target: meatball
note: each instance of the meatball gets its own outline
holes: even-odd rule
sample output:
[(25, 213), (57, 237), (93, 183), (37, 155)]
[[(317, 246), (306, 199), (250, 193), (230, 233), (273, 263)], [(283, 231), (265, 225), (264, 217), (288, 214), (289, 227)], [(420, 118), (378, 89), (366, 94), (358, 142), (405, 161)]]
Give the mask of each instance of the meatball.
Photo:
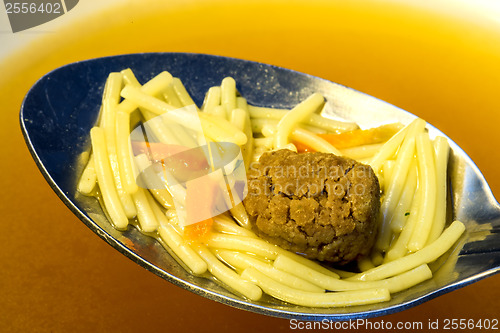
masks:
[(351, 159), (320, 152), (298, 154), (285, 149), (262, 154), (259, 162), (252, 165), (248, 173), (248, 194), (244, 201), (254, 231), (261, 237), (285, 249), (302, 254), (311, 259), (341, 264), (345, 264), (368, 254), (375, 241), (377, 230), (377, 218), (380, 207), (380, 190), (378, 180), (371, 167)]

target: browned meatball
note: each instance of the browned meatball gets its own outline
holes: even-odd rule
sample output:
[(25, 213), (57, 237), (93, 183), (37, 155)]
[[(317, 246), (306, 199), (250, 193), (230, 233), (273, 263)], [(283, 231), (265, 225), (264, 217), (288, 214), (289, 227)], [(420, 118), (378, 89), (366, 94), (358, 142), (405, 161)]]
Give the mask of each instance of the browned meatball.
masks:
[(254, 230), (259, 236), (285, 249), (304, 254), (308, 258), (322, 261), (345, 264), (369, 253), (377, 234), (377, 217), (380, 207), (380, 192), (378, 180), (371, 167), (347, 158), (325, 153), (305, 153), (299, 154), (285, 149), (262, 154), (259, 162), (252, 165), (248, 174), (248, 194), (244, 201)]

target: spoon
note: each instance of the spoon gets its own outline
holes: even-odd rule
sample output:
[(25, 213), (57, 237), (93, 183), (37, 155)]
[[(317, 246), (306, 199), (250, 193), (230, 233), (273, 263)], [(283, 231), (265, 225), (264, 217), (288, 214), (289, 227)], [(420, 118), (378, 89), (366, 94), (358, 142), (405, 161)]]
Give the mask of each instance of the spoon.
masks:
[[(304, 320), (345, 320), (381, 316), (406, 309), (494, 274), (500, 270), (500, 207), (478, 168), (460, 147), (448, 138), (451, 149), (448, 170), (449, 197), (448, 222), (457, 219), (466, 224), (466, 232), (455, 248), (430, 266), (435, 272), (432, 279), (394, 295), (390, 301), (377, 304), (342, 308), (313, 308), (291, 305), (266, 296), (260, 301), (254, 302), (232, 294), (211, 279), (192, 275), (179, 265), (155, 239), (144, 235), (132, 227), (125, 231), (117, 231), (112, 227), (95, 198), (81, 195), (75, 190), (83, 165), (82, 157), (90, 148), (89, 131), (97, 119), (105, 80), (110, 72), (131, 68), (141, 83), (166, 70), (182, 80), (196, 104), (201, 105), (206, 91), (211, 87), (219, 84), (224, 77), (231, 76), (236, 80), (238, 90), (252, 105), (281, 108), (291, 108), (314, 92), (320, 92), (327, 100), (324, 115), (355, 122), (362, 128), (374, 127), (385, 123), (400, 122), (408, 125), (416, 116), (368, 95), (329, 81), (301, 73), (261, 63), (210, 55), (181, 53), (146, 53), (106, 57), (69, 64), (46, 74), (30, 89), (21, 107), (20, 118), (23, 135), (34, 159), (48, 183), (65, 204), (95, 233), (120, 252), (143, 267), (172, 283), (207, 298), (238, 308), (271, 316)], [(435, 127), (427, 125), (431, 137), (446, 136)]]

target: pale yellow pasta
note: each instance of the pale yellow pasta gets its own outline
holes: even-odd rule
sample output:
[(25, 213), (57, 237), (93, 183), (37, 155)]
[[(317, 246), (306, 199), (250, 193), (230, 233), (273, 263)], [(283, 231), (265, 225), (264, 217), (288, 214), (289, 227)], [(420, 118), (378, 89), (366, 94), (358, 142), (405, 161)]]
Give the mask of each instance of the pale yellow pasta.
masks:
[(120, 73), (111, 73), (108, 78), (104, 91), (103, 103), (101, 119), (99, 126), (103, 128), (106, 141), (107, 153), (119, 199), (128, 218), (132, 218), (136, 216), (137, 212), (131, 197), (129, 193), (125, 190), (121, 180), (120, 171), (117, 154), (116, 129), (116, 111), (120, 96), (120, 92), (122, 85), (122, 77)]
[(238, 223), (241, 226), (247, 229), (250, 229), (251, 227), (248, 215), (243, 205), (243, 203), (239, 203), (231, 207), (230, 210), (231, 214)]
[(121, 71), (123, 81), (125, 85), (132, 85), (138, 87), (142, 86), (141, 85), (135, 76), (133, 72), (130, 68), (128, 68)]
[(186, 241), (178, 233), (173, 226), (169, 224), (165, 224), (160, 226), (158, 230), (159, 234), (161, 238), (166, 244), (189, 269), (195, 274), (202, 274), (206, 271), (208, 267), (206, 262), (202, 259), (196, 251), (190, 247)]
[(299, 262), (293, 258), (287, 255), (283, 254), (279, 254), (275, 259), (273, 265), (276, 268), (300, 277), (317, 285), (325, 289), (330, 289), (332, 281), (340, 281), (339, 276), (323, 274), (323, 273), (303, 263)]
[(370, 144), (364, 145), (348, 148), (340, 149), (340, 154), (347, 157), (358, 160), (360, 159), (364, 159), (372, 157), (380, 150), (383, 145), (382, 143), (379, 143), (375, 144)]
[(256, 150), (255, 148), (252, 155), (252, 159), (250, 164), (259, 162), (259, 160), (263, 153), (269, 150), (269, 149), (262, 147), (256, 147)]
[(166, 168), (162, 168), (162, 173), (163, 179), (165, 179), (167, 184), (176, 184), (174, 185), (166, 186), (173, 199), (176, 204), (176, 205), (180, 205), (181, 207), (185, 207), (186, 201), (187, 192), (186, 188), (179, 184), (174, 181), (174, 176)]
[(272, 296), (283, 301), (297, 305), (313, 307), (341, 307), (375, 303), (382, 302), (390, 300), (390, 292), (386, 289), (369, 289), (352, 291), (336, 292), (320, 293), (303, 291), (291, 288), (278, 282), (253, 268), (249, 267), (242, 272), (242, 277), (255, 283), (262, 288), (263, 291)]
[(427, 242), (429, 243), (437, 239), (442, 232), (446, 221), (446, 210), (447, 204), (446, 195), (447, 187), (446, 183), (447, 179), (447, 170), (449, 150), (448, 140), (443, 137), (437, 137), (434, 142), (436, 173), (436, 204), (435, 213), (430, 233)]
[(392, 294), (408, 288), (432, 277), (432, 273), (426, 264), (422, 264), (405, 272), (387, 279), (372, 281), (354, 281), (347, 279), (339, 279), (324, 275), (303, 265), (298, 269), (295, 262), (285, 256), (280, 255), (274, 262), (274, 267), (299, 277), (316, 285), (327, 290), (334, 291), (340, 291), (366, 289), (388, 289)]
[[(162, 117), (164, 124), (163, 128), (167, 128), (172, 134), (175, 138), (175, 140), (170, 142), (176, 142), (185, 147), (190, 148), (194, 148), (205, 143), (206, 142), (202, 142), (198, 143), (186, 129), (187, 127), (185, 123), (176, 123), (172, 121), (172, 118)], [(168, 115), (177, 114), (177, 112), (173, 113), (173, 112)]]
[(243, 110), (248, 114), (248, 115), (250, 119), (250, 115), (249, 113), (247, 100), (243, 97), (239, 96), (237, 97), (236, 98), (236, 107)]
[(207, 245), (211, 248), (232, 250), (253, 253), (267, 259), (273, 259), (277, 257), (281, 249), (277, 246), (269, 243), (261, 239), (250, 237), (246, 237), (231, 235), (216, 233), (211, 233), (207, 240)]
[[(200, 131), (200, 119), (191, 113), (183, 112), (180, 115), (179, 109), (163, 101), (148, 94), (136, 87), (131, 86), (127, 86), (120, 92), (123, 97), (148, 111), (161, 116), (160, 120), (151, 120), (150, 116), (146, 117), (148, 121), (148, 126), (152, 128), (155, 135), (159, 134), (163, 136), (159, 141), (166, 143), (181, 143), (188, 147), (194, 147), (195, 143), (192, 138), (186, 135), (185, 129), (190, 129), (196, 131)], [(161, 122), (165, 123), (163, 127)]]
[(405, 182), (402, 193), (397, 206), (394, 210), (390, 223), (391, 230), (396, 233), (400, 233), (408, 219), (410, 212), (411, 205), (414, 198), (417, 185), (417, 168), (415, 158), (413, 158), (410, 166), (408, 175)]
[(390, 262), (381, 265), (355, 276), (349, 279), (355, 279), (363, 281), (370, 281), (383, 279), (402, 273), (420, 265), (434, 261), (450, 249), (460, 237), (465, 230), (464, 224), (459, 221), (454, 221), (449, 227), (445, 229), (438, 239), (416, 252)]
[(300, 103), (289, 112), (284, 115), (280, 120), (277, 126), (277, 131), (275, 139), (275, 148), (279, 149), (285, 146), (289, 143), (288, 139), (295, 126), (299, 123), (305, 118), (309, 115), (317, 110), (324, 102), (324, 98), (322, 95), (315, 93), (310, 96), (305, 100)]
[(198, 109), (196, 105), (187, 91), (181, 80), (178, 78), (174, 77), (171, 84), (180, 102), (183, 106), (192, 106)]
[(361, 271), (365, 271), (375, 267), (370, 257), (366, 256), (357, 262), (359, 270)]
[(349, 271), (335, 268), (330, 268), (328, 270), (334, 273), (341, 278), (344, 279), (354, 276), (357, 273)]
[(228, 120), (227, 115), (225, 108), (221, 105), (216, 105), (211, 109), (207, 110), (207, 112), (205, 113), (211, 114), (222, 119)]
[[(172, 82), (172, 77), (170, 73), (164, 71), (156, 76), (148, 82), (141, 87), (137, 80), (130, 75), (129, 78), (130, 82), (127, 86), (133, 87), (139, 89), (144, 93), (148, 95), (154, 96), (160, 93)], [(120, 103), (118, 107), (121, 111), (130, 113), (135, 110), (139, 105), (129, 100), (125, 100)]]
[(291, 138), (296, 141), (307, 144), (310, 147), (316, 151), (327, 153), (331, 153), (341, 157), (341, 152), (332, 145), (327, 141), (318, 136), (313, 133), (307, 131), (307, 130), (298, 127), (293, 129), (291, 133)]
[(215, 231), (232, 235), (242, 236), (249, 237), (258, 237), (254, 233), (247, 229), (237, 225), (234, 220), (224, 215), (220, 215), (213, 218), (214, 222), (213, 223), (213, 227)]
[(152, 232), (157, 230), (158, 226), (158, 222), (153, 211), (150, 206), (145, 193), (145, 190), (139, 187), (138, 190), (132, 194), (132, 197), (137, 210), (137, 219), (139, 223), (140, 227), (143, 232)]
[(247, 141), (247, 136), (240, 130), (233, 125), (228, 121), (222, 118), (205, 113), (198, 113), (199, 117), (201, 121), (201, 125), (204, 133), (215, 141), (220, 142), (230, 142), (234, 143), (239, 146), (244, 145)]
[(274, 119), (279, 121), (286, 113), (290, 111), (291, 110), (285, 109), (269, 108), (250, 105), (248, 107), (251, 118), (252, 118)]
[(166, 225), (170, 223), (169, 222), (165, 212), (162, 210), (155, 200), (155, 198), (151, 195), (149, 191), (144, 191), (144, 193), (151, 209), (157, 222), (158, 227), (162, 225)]
[(146, 109), (141, 108), (141, 112), (147, 123), (145, 126), (149, 131), (147, 132), (152, 132), (155, 138), (160, 142), (170, 144), (180, 144), (177, 138), (169, 127), (164, 125), (166, 124), (162, 121), (159, 121), (154, 118), (158, 116)]
[(227, 77), (222, 80), (221, 85), (221, 104), (225, 109), (228, 119), (230, 118), (232, 110), (236, 108), (236, 84), (235, 80), (231, 77)]
[(370, 163), (370, 165), (376, 173), (378, 173), (382, 164), (383, 164), (385, 160), (391, 159), (396, 152), (406, 136), (409, 131), (415, 131), (415, 133), (423, 131), (425, 127), (425, 121), (419, 118), (417, 118), (408, 125), (403, 128), (399, 131), (393, 136), (384, 144), (380, 150), (373, 158)]
[[(112, 110), (119, 104), (120, 98), (120, 90), (122, 89), (123, 81), (121, 73), (114, 72), (109, 74), (104, 90), (103, 95), (103, 108), (107, 108), (108, 110)], [(112, 118), (109, 117), (113, 112), (103, 113), (102, 126), (105, 128), (112, 128), (114, 124)]]
[(422, 196), (426, 199), (422, 201), (421, 212), (413, 230), (413, 232), (408, 244), (408, 248), (410, 252), (414, 252), (423, 248), (427, 242), (434, 218), (436, 203), (436, 172), (434, 158), (434, 154), (432, 144), (427, 133), (423, 133), (417, 136), (417, 144), (418, 160), (420, 180), (422, 184)]
[(328, 276), (335, 278), (339, 278), (341, 274), (347, 273), (337, 269), (329, 269), (317, 263), (316, 261), (310, 260), (302, 256), (292, 252), (280, 249), (279, 255), (288, 257), (299, 264), (303, 265), (311, 269)]
[[(324, 117), (315, 113), (313, 113), (301, 122), (317, 128), (332, 132), (342, 132), (349, 131), (359, 128), (356, 124), (351, 122), (339, 121)], [(284, 115), (290, 111), (285, 109), (276, 109), (270, 108), (260, 107), (249, 105), (248, 108), (249, 108), (250, 116), (256, 120), (260, 118), (265, 119), (269, 119), (280, 120)]]
[(319, 128), (327, 131), (336, 133), (341, 132), (351, 131), (359, 128), (358, 125), (352, 122), (334, 120), (317, 114), (311, 114), (309, 118), (306, 119), (306, 123), (311, 126)]
[(391, 182), (392, 172), (393, 174), (394, 166), (396, 161), (394, 160), (387, 160), (382, 164), (382, 168), (381, 168), (384, 180), (384, 185), (383, 187), (380, 188), (385, 190)]
[(173, 86), (173, 81), (167, 86), (166, 86), (163, 92), (163, 98), (164, 96), (166, 102), (171, 105), (178, 108), (185, 106), (181, 101), (178, 96)]
[(99, 127), (103, 127), (107, 143), (107, 147), (109, 151), (110, 149), (115, 150), (114, 143), (116, 139), (115, 136), (115, 122), (116, 108), (119, 102), (120, 96), (120, 92), (122, 88), (122, 77), (120, 73), (110, 73), (107, 80), (105, 85), (103, 94), (102, 107), (100, 116)]
[(201, 244), (196, 244), (195, 248), (198, 253), (207, 264), (209, 272), (220, 281), (239, 293), (252, 300), (259, 300), (262, 295), (262, 290), (253, 283), (241, 278), (238, 274), (218, 260), (207, 247)]
[[(371, 158), (361, 158), (363, 159), (358, 159), (357, 161), (366, 165), (369, 165), (371, 160)], [(383, 179), (382, 177), (382, 182), (380, 184), (382, 185), (380, 186), (382, 189), (383, 183)], [(379, 173), (379, 177), (382, 176)], [(379, 178), (379, 182), (380, 182), (380, 178)]]
[[(243, 132), (247, 138), (247, 142), (242, 146), (242, 154), (245, 165), (246, 170), (248, 170), (253, 152), (254, 142), (253, 133), (252, 133), (250, 117), (248, 113), (248, 109), (246, 106), (246, 100), (241, 98), (237, 98), (237, 102), (239, 109), (244, 110), (245, 114), (244, 115), (244, 125)], [(239, 101), (244, 100), (244, 103)]]
[(281, 149), (286, 149), (290, 150), (294, 152), (297, 152), (297, 148), (293, 143), (289, 143), (285, 145), (280, 148)]
[[(273, 119), (255, 118), (251, 120), (251, 124), (252, 132), (256, 134), (261, 134), (267, 137), (274, 136), (277, 131), (278, 120)], [(328, 132), (321, 129), (311, 126), (303, 124), (297, 124), (295, 128), (300, 128), (316, 134), (323, 134)]]
[(390, 177), (390, 183), (385, 185), (387, 188), (380, 209), (382, 218), (382, 222), (379, 230), (379, 234), (375, 245), (378, 250), (385, 251), (387, 250), (390, 244), (392, 233), (390, 226), (390, 221), (393, 213), (398, 203), (413, 157), (415, 148), (415, 141), (414, 137), (408, 137), (403, 141), (400, 154), (399, 152)]
[(244, 131), (246, 118), (246, 113), (243, 109), (235, 108), (231, 111), (230, 121), (235, 127), (242, 131)]
[(302, 123), (297, 125), (298, 128), (304, 129), (312, 133), (317, 134), (325, 134), (329, 133), (328, 131), (320, 128), (309, 125)]
[[(130, 101), (132, 106), (133, 105), (144, 108), (153, 113), (157, 115), (161, 115), (169, 111), (179, 109), (169, 104), (150, 95), (139, 88), (129, 85), (124, 87), (121, 91), (121, 96), (126, 99), (122, 104), (126, 101)], [(123, 110), (123, 107), (119, 108)]]
[(372, 249), (372, 251), (370, 255), (372, 263), (376, 266), (378, 266), (383, 263), (383, 260), (384, 258), (381, 252), (375, 249)]
[(213, 108), (220, 105), (221, 103), (221, 90), (220, 86), (216, 86), (209, 88), (202, 105), (201, 109), (203, 112), (207, 112), (210, 113)]
[(104, 130), (98, 127), (93, 127), (90, 132), (92, 145), (92, 149), (94, 153), (94, 163), (101, 193), (106, 209), (115, 228), (120, 229), (125, 229), (128, 225), (128, 219), (122, 206), (115, 186), (113, 182), (114, 178), (112, 172), (109, 161)]
[(266, 137), (262, 138), (254, 138), (254, 145), (257, 147), (262, 147), (266, 149), (272, 149), (273, 145), (273, 138), (271, 137)]
[(85, 195), (89, 195), (94, 189), (97, 182), (97, 176), (95, 170), (93, 153), (90, 153), (90, 156), (86, 165), (79, 180), (77, 190), (81, 193)]
[(121, 111), (116, 113), (116, 142), (119, 171), (121, 182), (125, 191), (130, 194), (135, 193), (138, 189), (136, 181), (136, 175), (135, 175), (132, 155), (132, 150), (129, 137), (130, 131), (130, 114)]
[[(81, 158), (84, 159), (88, 157), (87, 162), (84, 168), (77, 185), (77, 189), (79, 193), (86, 195), (90, 195), (93, 191), (96, 186), (97, 182), (97, 176), (95, 170), (94, 162), (94, 158), (92, 150), (88, 151), (90, 152), (86, 152), (81, 155)], [(102, 111), (103, 107), (102, 104), (99, 113), (97, 122), (97, 126), (100, 126), (102, 122)]]
[(132, 112), (129, 114), (130, 120), (130, 125), (129, 125), (131, 129), (135, 129), (137, 127), (141, 126), (143, 121), (146, 118), (144, 118), (140, 109), (136, 109), (136, 110)]
[(252, 267), (263, 273), (273, 279), (287, 286), (300, 290), (314, 292), (324, 292), (324, 289), (317, 286), (300, 278), (275, 268), (270, 264), (249, 255), (240, 252), (225, 250), (218, 250), (216, 253), (222, 260), (228, 263), (228, 264), (241, 270)]
[[(141, 172), (140, 176), (142, 180), (151, 193), (160, 205), (161, 204), (164, 208), (170, 208), (174, 205), (174, 201), (169, 191), (165, 188), (157, 188), (158, 186), (156, 183), (158, 178), (153, 169), (148, 167), (152, 164), (148, 157), (144, 154), (140, 154), (135, 157), (135, 162), (138, 168)], [(168, 184), (164, 184), (166, 188)]]
[(172, 219), (178, 216), (177, 215), (176, 209), (168, 209), (165, 214), (168, 219)]
[(278, 120), (270, 119), (259, 118), (257, 119), (252, 119), (251, 125), (252, 127), (252, 132), (256, 134), (260, 134), (261, 133), (265, 136), (269, 136), (265, 134), (263, 132), (265, 126), (270, 126), (276, 128), (277, 124), (278, 124)]
[(392, 242), (391, 247), (384, 258), (384, 262), (388, 262), (402, 257), (407, 254), (408, 250), (408, 243), (413, 232), (415, 224), (418, 219), (421, 212), (420, 208), (422, 199), (423, 201), (421, 186), (417, 186), (410, 208), (408, 218), (406, 222), (398, 236), (396, 240)]

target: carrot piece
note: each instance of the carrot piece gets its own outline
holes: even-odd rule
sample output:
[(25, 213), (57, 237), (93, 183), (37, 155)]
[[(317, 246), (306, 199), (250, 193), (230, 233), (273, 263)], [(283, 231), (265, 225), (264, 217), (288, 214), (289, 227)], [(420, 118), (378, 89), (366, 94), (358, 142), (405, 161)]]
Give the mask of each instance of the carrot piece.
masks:
[(156, 142), (135, 141), (131, 141), (132, 148), (135, 155), (143, 153), (149, 155), (151, 154), (153, 159), (158, 160), (164, 159), (176, 154), (181, 153), (190, 149), (186, 147), (179, 145), (167, 144)]
[(315, 150), (304, 143), (296, 141), (292, 141), (292, 143), (296, 146), (297, 150), (298, 153), (313, 152), (315, 152)]
[(191, 241), (203, 241), (207, 235), (208, 235), (212, 228), (212, 226), (214, 222), (212, 218), (207, 219), (194, 224), (189, 225), (184, 228), (184, 234), (185, 238)]
[(220, 205), (219, 201), (224, 199), (221, 194), (221, 190), (217, 182), (208, 176), (192, 179), (186, 183), (186, 225), (184, 229), (184, 234), (186, 238), (195, 241), (201, 241), (209, 232), (213, 223), (212, 217), (218, 215), (219, 213), (217, 209)]
[[(398, 122), (393, 124), (384, 125), (377, 127), (363, 130), (359, 129), (338, 134), (316, 134), (320, 137), (324, 139), (338, 149), (344, 149), (363, 145), (381, 143), (386, 141), (392, 137), (396, 132), (400, 130), (402, 126)], [(305, 152), (312, 152), (315, 150), (301, 142), (292, 142), (296, 145), (298, 153)]]
[(148, 142), (132, 141), (131, 144), (135, 155), (143, 153), (149, 156), (149, 158), (155, 161), (161, 161), (162, 165), (166, 168), (180, 181), (186, 181), (207, 174), (209, 171), (209, 163), (203, 150), (203, 147), (190, 148), (179, 145), (166, 144), (157, 142)]

